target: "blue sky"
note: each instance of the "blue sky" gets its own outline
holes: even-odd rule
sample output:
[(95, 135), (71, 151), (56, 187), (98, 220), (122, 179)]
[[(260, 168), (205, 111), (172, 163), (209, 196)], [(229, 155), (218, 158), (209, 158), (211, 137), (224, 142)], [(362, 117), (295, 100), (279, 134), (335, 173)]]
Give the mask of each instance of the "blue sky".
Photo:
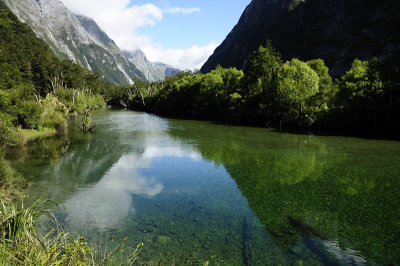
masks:
[(139, 0), (141, 1), (130, 1), (139, 4), (150, 2), (155, 4), (163, 9), (167, 9), (175, 6), (179, 7), (190, 8), (195, 7), (201, 11), (190, 14), (165, 14), (162, 20), (154, 26), (147, 26), (139, 29), (139, 33), (150, 36), (153, 41), (161, 44), (166, 48), (188, 48), (195, 44), (202, 46), (209, 44), (212, 41), (222, 42), (226, 36), (236, 24), (245, 8), (249, 4), (250, 0), (236, 0), (232, 1), (226, 0), (191, 0), (151, 1)]
[(236, 24), (244, 10), (251, 0), (237, 0), (231, 1), (223, 0), (103, 0), (60, 0), (75, 13), (83, 14), (94, 19), (99, 25), (117, 44), (121, 49), (128, 50), (142, 49), (151, 61), (158, 62), (163, 62), (182, 69), (199, 69)]

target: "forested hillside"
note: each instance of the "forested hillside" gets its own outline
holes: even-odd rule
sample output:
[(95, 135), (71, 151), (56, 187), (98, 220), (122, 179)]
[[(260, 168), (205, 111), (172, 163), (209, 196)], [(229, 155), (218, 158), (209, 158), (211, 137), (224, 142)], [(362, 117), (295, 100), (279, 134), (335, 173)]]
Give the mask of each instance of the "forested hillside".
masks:
[(373, 57), (377, 57), (379, 61), (389, 55), (400, 42), (400, 35), (398, 29), (400, 22), (400, 2), (395, 0), (274, 0), (253, 0), (243, 13), (238, 23), (200, 70), (204, 73), (211, 71), (219, 64), (224, 67), (235, 67), (239, 69), (243, 69), (250, 56), (261, 45), (265, 45), (266, 40), (271, 40), (276, 48), (281, 52), (285, 60), (289, 60), (293, 58), (298, 58), (304, 61), (320, 58), (324, 60), (326, 64), (330, 69), (330, 73), (338, 76), (343, 74), (350, 69), (352, 61), (356, 58), (363, 60), (368, 60)]
[(68, 59), (79, 64), (89, 70), (101, 73), (100, 77), (107, 81), (119, 84), (131, 84), (134, 80), (139, 79), (146, 80), (145, 76), (130, 62), (127, 59), (119, 48), (115, 44), (98, 26), (92, 19), (88, 28), (88, 24), (81, 22), (61, 1), (55, 0), (0, 0), (17, 16), (19, 20), (30, 26), (37, 36), (48, 44), (53, 52), (61, 59)]
[[(26, 25), (22, 23), (4, 6), (0, 4), (0, 109), (2, 133), (1, 138), (3, 143), (7, 138), (5, 134), (6, 128), (15, 127), (30, 129), (38, 129), (42, 127), (56, 127), (64, 122), (61, 112), (79, 112), (78, 108), (83, 108), (84, 94), (90, 93), (92, 97), (97, 97), (98, 104), (102, 103), (101, 96), (93, 96), (100, 92), (101, 83), (105, 86), (105, 82), (100, 81), (96, 74), (68, 60), (61, 61), (55, 56), (46, 43), (36, 37), (32, 30)], [(50, 110), (53, 106), (57, 110)]]
[(354, 60), (349, 71), (337, 79), (331, 78), (328, 68), (322, 59), (315, 59), (305, 62), (295, 58), (285, 62), (279, 52), (272, 45), (270, 41), (264, 46), (260, 46), (251, 56), (243, 72), (234, 68), (224, 68), (220, 66), (208, 73), (192, 72), (181, 73), (163, 82), (141, 85), (137, 84), (132, 88), (119, 89), (109, 91), (110, 102), (118, 103), (117, 99), (122, 99), (125, 104), (133, 108), (157, 113), (163, 115), (222, 121), (252, 125), (274, 127), (278, 129), (309, 129), (332, 134), (359, 135), (369, 137), (391, 137), (398, 138), (400, 131), (400, 50), (396, 51), (381, 63), (374, 57), (367, 61)]

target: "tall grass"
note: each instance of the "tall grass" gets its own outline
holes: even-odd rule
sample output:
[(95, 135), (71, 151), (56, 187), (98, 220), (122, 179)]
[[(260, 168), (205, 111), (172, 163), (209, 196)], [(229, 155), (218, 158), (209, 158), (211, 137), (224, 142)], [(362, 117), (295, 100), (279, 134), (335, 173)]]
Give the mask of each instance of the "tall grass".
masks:
[[(128, 265), (139, 264), (138, 259), (138, 255), (142, 247), (142, 243), (134, 250), (130, 252), (122, 244), (111, 251), (101, 251), (101, 248), (92, 248), (83, 236), (75, 237), (64, 231), (52, 212), (42, 208), (45, 201), (38, 201), (28, 208), (23, 206), (18, 207), (14, 204), (1, 201), (0, 212), (0, 265)], [(51, 226), (51, 227), (43, 237), (38, 232), (37, 228), (38, 221), (43, 219), (44, 216)]]
[(0, 146), (0, 199), (4, 201), (9, 201), (16, 198), (24, 196), (24, 189), (26, 188), (27, 184), (26, 180), (22, 176), (12, 169), (8, 161), (3, 158), (2, 151)]

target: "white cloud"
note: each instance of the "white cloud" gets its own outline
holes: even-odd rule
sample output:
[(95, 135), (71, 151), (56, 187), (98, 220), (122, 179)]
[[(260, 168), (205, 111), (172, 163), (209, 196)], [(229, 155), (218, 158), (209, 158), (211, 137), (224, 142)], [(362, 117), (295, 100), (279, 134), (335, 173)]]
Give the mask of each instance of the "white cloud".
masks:
[(219, 44), (215, 41), (212, 41), (211, 43), (205, 46), (201, 46), (195, 45), (187, 49), (164, 49), (160, 46), (149, 46), (142, 49), (145, 53), (149, 60), (156, 62), (164, 62), (183, 70), (190, 69), (200, 69), (201, 67)]
[(140, 49), (144, 51), (149, 60), (156, 62), (162, 62), (181, 69), (191, 69), (200, 68), (217, 46), (217, 43), (214, 41), (207, 45), (203, 46), (194, 45), (186, 49), (164, 49), (161, 44), (157, 44), (153, 43), (149, 36), (138, 34), (137, 29), (144, 26), (151, 26), (162, 21), (164, 13), (175, 14), (190, 14), (201, 11), (195, 7), (188, 8), (174, 7), (163, 10), (153, 4), (146, 4), (129, 6), (130, 0), (61, 0), (72, 12), (84, 15), (93, 18), (99, 25), (120, 48), (124, 50), (131, 50)]
[(195, 7), (190, 8), (186, 8), (174, 7), (173, 8), (169, 8), (165, 10), (165, 13), (169, 13), (173, 14), (180, 13), (186, 15), (194, 13), (199, 13), (200, 11), (200, 9)]
[(183, 157), (190, 158), (195, 161), (199, 161), (201, 160), (201, 156), (198, 152), (192, 151), (188, 151), (179, 147), (173, 146), (167, 147), (163, 147), (149, 146), (151, 147), (147, 147), (142, 157), (147, 159), (151, 159), (159, 157), (176, 157), (181, 158)]

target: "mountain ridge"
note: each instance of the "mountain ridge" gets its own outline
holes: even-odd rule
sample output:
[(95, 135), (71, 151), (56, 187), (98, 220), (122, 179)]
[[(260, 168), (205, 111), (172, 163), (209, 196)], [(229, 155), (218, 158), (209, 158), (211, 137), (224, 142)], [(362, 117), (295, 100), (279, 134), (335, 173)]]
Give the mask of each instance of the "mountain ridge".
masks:
[(103, 32), (102, 34), (108, 38), (108, 44), (93, 37), (95, 31), (102, 31), (95, 22), (91, 19), (87, 21), (86, 26), (91, 25), (93, 30), (92, 32), (87, 32), (81, 21), (58, 0), (1, 0), (21, 21), (28, 24), (34, 31), (36, 35), (47, 43), (60, 59), (69, 59), (77, 63), (94, 72), (99, 72), (103, 79), (119, 84), (132, 84), (135, 79), (146, 80), (145, 76), (137, 69), (135, 65), (128, 61), (123, 54), (111, 39)]
[(138, 49), (131, 51), (123, 51), (123, 52), (130, 62), (134, 62), (137, 67), (145, 76), (149, 81), (159, 81), (164, 80), (166, 76), (171, 76), (182, 71), (169, 65), (164, 63), (158, 62), (152, 62), (148, 60), (145, 54), (142, 50)]
[(285, 59), (290, 59), (296, 57), (304, 61), (317, 58), (323, 59), (330, 68), (333, 75), (341, 75), (349, 68), (352, 61), (356, 58), (366, 60), (375, 57), (381, 59), (390, 54), (400, 42), (400, 36), (396, 25), (400, 25), (400, 19), (397, 15), (400, 11), (400, 2), (392, 0), (374, 1), (346, 0), (253, 0), (246, 8), (237, 24), (222, 43), (210, 57), (200, 70), (204, 73), (209, 72), (219, 64), (224, 67), (235, 67), (239, 69), (243, 69), (251, 53), (260, 46), (271, 40), (274, 47), (281, 52)]

